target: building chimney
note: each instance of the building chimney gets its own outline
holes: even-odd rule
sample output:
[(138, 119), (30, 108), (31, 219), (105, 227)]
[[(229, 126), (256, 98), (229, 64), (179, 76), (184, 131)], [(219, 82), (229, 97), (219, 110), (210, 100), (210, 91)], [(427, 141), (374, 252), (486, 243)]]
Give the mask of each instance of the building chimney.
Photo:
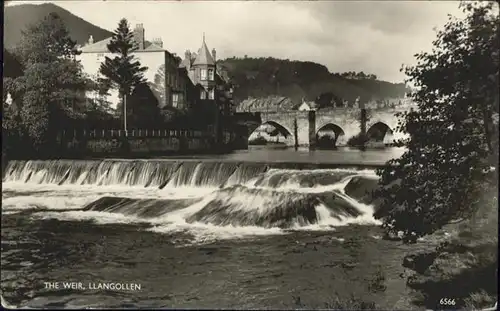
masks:
[(93, 44), (94, 43), (94, 39), (92, 35), (91, 34), (88, 40), (88, 44)]
[(214, 47), (212, 50), (212, 56), (214, 60), (215, 62), (216, 60), (216, 51)]
[(137, 44), (137, 46), (139, 50), (143, 50), (145, 47), (145, 29), (143, 28), (143, 24), (137, 24), (133, 32), (134, 40)]
[(191, 52), (188, 50), (186, 50), (185, 53), (185, 59), (191, 60)]
[(163, 48), (163, 42), (161, 38), (154, 38), (152, 42), (156, 45), (162, 48)]

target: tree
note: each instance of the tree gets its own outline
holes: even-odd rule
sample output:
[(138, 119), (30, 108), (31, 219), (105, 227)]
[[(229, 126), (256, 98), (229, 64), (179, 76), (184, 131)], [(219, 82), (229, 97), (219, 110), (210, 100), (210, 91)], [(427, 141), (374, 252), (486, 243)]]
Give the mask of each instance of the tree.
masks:
[(398, 129), (409, 134), (409, 138), (397, 142), (397, 146), (403, 146), (408, 149), (400, 158), (389, 161), (386, 167), (378, 171), (382, 188), (376, 193), (384, 201), (375, 216), (384, 220), (383, 226), (391, 233), (403, 231), (405, 241), (410, 242), (421, 236), (431, 233), (453, 219), (470, 216), (476, 210), (486, 188), (497, 187), (498, 157), (498, 122), (494, 121), (498, 114), (499, 102), (498, 97), (499, 47), (498, 34), (499, 16), (492, 3), (476, 3), (465, 2), (461, 6), (466, 14), (464, 19), (451, 18), (443, 30), (438, 32), (432, 52), (416, 54), (418, 64), (404, 69), (415, 89), (411, 97), (418, 106), (417, 110), (403, 114)]
[(55, 13), (50, 13), (39, 23), (28, 26), (26, 30), (22, 32), (21, 42), (15, 50), (15, 53), (19, 58), (21, 62), (25, 67), (29, 64), (42, 63), (49, 63), (57, 61), (62, 58), (67, 59), (73, 59), (75, 55), (80, 54), (76, 46), (76, 42), (71, 39), (68, 31), (62, 19)]
[(3, 77), (9, 77), (13, 78), (21, 76), (23, 73), (24, 68), (22, 66), (20, 62), (16, 56), (4, 48), (3, 51), (3, 61), (4, 65), (3, 70)]
[(102, 79), (96, 78), (93, 79), (89, 77), (87, 80), (88, 90), (91, 91), (91, 95), (87, 97), (86, 126), (90, 130), (96, 129), (114, 127), (110, 125), (110, 121), (115, 121), (114, 109), (111, 106), (111, 102), (107, 101), (108, 92), (110, 87), (106, 80), (102, 82)]
[(147, 69), (147, 67), (142, 67), (139, 61), (135, 61), (132, 52), (139, 48), (134, 40), (133, 35), (126, 19), (121, 19), (114, 33), (110, 42), (107, 46), (108, 50), (112, 53), (117, 54), (114, 58), (106, 57), (104, 62), (100, 65), (100, 72), (105, 78), (111, 86), (118, 89), (121, 102), (118, 107), (119, 111), (121, 110), (125, 119), (129, 112), (129, 108), (126, 108), (126, 98), (131, 94), (135, 87), (146, 82), (143, 74)]
[(23, 75), (15, 79), (13, 89), (22, 98), (19, 109), (22, 122), (23, 131), (30, 137), (32, 146), (40, 153), (54, 151), (53, 147), (58, 133), (67, 123), (68, 119), (83, 118), (85, 106), (85, 95), (86, 83), (80, 63), (73, 57), (78, 54), (75, 41), (71, 40), (68, 31), (60, 17), (56, 13), (51, 13), (36, 25), (29, 26), (23, 35), (20, 45), (17, 49), (18, 55), (25, 68)]
[(133, 91), (130, 97), (128, 112), (129, 111), (131, 116), (130, 123), (134, 128), (143, 128), (156, 129), (160, 128), (163, 123), (163, 118), (159, 106), (158, 100), (148, 84), (144, 83), (138, 85)]

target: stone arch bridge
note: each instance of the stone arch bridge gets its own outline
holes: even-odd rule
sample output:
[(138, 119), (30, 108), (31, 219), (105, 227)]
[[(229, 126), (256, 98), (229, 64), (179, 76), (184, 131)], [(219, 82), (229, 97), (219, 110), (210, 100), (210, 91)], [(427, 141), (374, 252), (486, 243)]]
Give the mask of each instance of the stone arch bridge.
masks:
[[(363, 130), (375, 142), (386, 144), (391, 144), (397, 139), (405, 137), (405, 134), (396, 131), (399, 118), (395, 115), (399, 112), (409, 111), (412, 107), (408, 106), (405, 107), (368, 109), (354, 108), (339, 108), (323, 109), (315, 111), (288, 111), (266, 112), (243, 112), (235, 114), (239, 124), (244, 123), (248, 129), (248, 135), (251, 140), (257, 128), (267, 124), (272, 126), (278, 130), (280, 134), (286, 138), (285, 143), (290, 146), (304, 146), (315, 147), (318, 140), (324, 133), (329, 133), (335, 140), (335, 146), (346, 146), (348, 139), (358, 134)], [(366, 116), (362, 118), (363, 110)], [(362, 120), (364, 120), (364, 124), (362, 127)]]

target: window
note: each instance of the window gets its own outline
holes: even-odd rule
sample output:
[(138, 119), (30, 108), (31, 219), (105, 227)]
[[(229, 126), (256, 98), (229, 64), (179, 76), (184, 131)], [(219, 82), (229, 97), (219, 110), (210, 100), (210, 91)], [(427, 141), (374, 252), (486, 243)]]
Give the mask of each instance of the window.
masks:
[(209, 69), (208, 73), (209, 75), (209, 80), (212, 81), (214, 80), (214, 71), (213, 69)]
[(179, 94), (178, 95), (178, 108), (180, 108), (184, 106), (184, 97), (182, 93), (181, 93)]
[(176, 108), (178, 107), (179, 103), (179, 95), (177, 94), (173, 94), (172, 97), (172, 106)]
[(201, 69), (201, 80), (207, 80), (207, 70), (205, 69)]
[(210, 100), (213, 100), (215, 96), (214, 95), (214, 90), (213, 88), (209, 90), (209, 92), (208, 96)]
[(201, 90), (200, 93), (200, 99), (204, 99), (202, 100), (206, 99), (206, 94), (205, 90)]
[(104, 61), (105, 60), (104, 58), (104, 54), (102, 53), (98, 53), (97, 56), (97, 62), (100, 63)]

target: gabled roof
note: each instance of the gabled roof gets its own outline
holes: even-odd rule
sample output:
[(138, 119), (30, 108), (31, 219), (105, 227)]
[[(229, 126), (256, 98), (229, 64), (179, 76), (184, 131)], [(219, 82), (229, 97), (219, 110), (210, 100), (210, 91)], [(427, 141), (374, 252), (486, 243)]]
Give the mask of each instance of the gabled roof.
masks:
[(179, 68), (187, 68), (191, 66), (192, 60), (188, 58), (184, 58), (181, 63), (180, 62)]
[[(107, 53), (109, 52), (107, 46), (110, 42), (112, 38), (110, 36), (109, 38), (96, 42), (95, 43), (86, 45), (81, 48), (81, 52), (84, 53)], [(166, 51), (165, 49), (154, 43), (148, 42), (150, 41), (145, 41), (145, 48), (143, 49), (133, 51), (136, 52), (140, 52), (144, 51), (151, 52), (161, 52)]]
[(110, 42), (112, 38), (110, 36), (109, 38), (96, 42), (95, 43), (86, 45), (81, 48), (81, 52), (84, 53), (104, 53), (108, 52), (107, 46)]
[(214, 65), (215, 67), (215, 62), (205, 42), (205, 40), (203, 40), (202, 46), (199, 50), (195, 60), (194, 59), (193, 65)]
[(146, 41), (146, 46), (144, 50), (145, 51), (165, 51), (165, 49), (158, 45), (154, 43), (152, 43), (148, 45)]

